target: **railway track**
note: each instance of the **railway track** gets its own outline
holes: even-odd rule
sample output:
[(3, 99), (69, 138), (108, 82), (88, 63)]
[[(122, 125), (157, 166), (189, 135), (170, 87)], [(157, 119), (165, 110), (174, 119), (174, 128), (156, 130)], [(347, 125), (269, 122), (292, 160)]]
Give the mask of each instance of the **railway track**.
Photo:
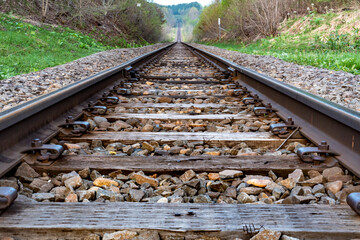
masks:
[(180, 37), (178, 42), (132, 60), (122, 65), (3, 113), (0, 120), (1, 163), (0, 172), (3, 177), (0, 181), (1, 186), (17, 188), (19, 196), (12, 202), (17, 193), (10, 188), (1, 188), (0, 236), (18, 239), (101, 239), (157, 239), (248, 239), (264, 228), (302, 239), (354, 239), (360, 237), (359, 195), (360, 155), (360, 120), (357, 114), (244, 68), (180, 42)]

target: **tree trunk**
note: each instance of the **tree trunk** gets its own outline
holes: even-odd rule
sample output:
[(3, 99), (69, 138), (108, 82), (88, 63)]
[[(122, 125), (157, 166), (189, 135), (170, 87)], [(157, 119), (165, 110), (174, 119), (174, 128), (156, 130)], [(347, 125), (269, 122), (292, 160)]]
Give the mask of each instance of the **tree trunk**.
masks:
[(82, 0), (79, 0), (79, 21), (81, 25), (82, 23)]
[(49, 0), (42, 0), (42, 22), (43, 22), (45, 21), (48, 9)]

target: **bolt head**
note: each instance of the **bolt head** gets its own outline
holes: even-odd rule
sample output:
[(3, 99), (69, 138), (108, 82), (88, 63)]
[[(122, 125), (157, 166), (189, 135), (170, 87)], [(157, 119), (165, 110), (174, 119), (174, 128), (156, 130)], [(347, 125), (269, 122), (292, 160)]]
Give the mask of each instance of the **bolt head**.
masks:
[(38, 138), (34, 139), (33, 139), (31, 143), (31, 147), (41, 147), (42, 145), (42, 141)]
[(318, 147), (320, 150), (329, 150), (329, 146), (326, 141), (322, 141)]

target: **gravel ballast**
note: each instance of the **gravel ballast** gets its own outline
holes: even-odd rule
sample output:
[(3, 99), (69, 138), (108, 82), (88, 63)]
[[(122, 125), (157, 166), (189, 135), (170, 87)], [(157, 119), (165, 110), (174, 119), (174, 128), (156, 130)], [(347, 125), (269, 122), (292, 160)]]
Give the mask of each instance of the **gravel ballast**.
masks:
[(229, 204), (300, 204), (333, 205), (346, 204), (346, 196), (353, 192), (358, 192), (360, 188), (359, 179), (338, 167), (327, 168), (321, 173), (312, 169), (306, 173), (299, 168), (286, 176), (280, 177), (270, 170), (267, 175), (251, 175), (238, 170), (224, 170), (220, 172), (196, 172), (190, 169), (177, 175), (173, 174), (156, 174), (148, 175), (141, 171), (128, 174), (119, 170), (103, 175), (96, 170), (87, 168), (77, 172), (54, 174), (37, 172), (25, 162), (18, 167), (14, 176), (0, 179), (0, 186), (14, 187), (22, 195), (27, 197), (29, 201), (48, 202), (137, 202), (164, 203), (206, 203)]
[(139, 48), (133, 48), (117, 49), (96, 53), (86, 57), (61, 65), (49, 68), (36, 72), (15, 76), (11, 78), (0, 81), (0, 112), (11, 108), (15, 106), (26, 102), (35, 98), (53, 91), (80, 80), (88, 77), (102, 71), (119, 65), (131, 59), (164, 46), (167, 44), (156, 44)]
[[(353, 110), (360, 112), (360, 76), (340, 71), (335, 71), (307, 66), (303, 66), (281, 60), (271, 56), (265, 56), (251, 55), (233, 51), (226, 50), (215, 47), (198, 44), (194, 44), (195, 46), (223, 57), (243, 66), (272, 77), (278, 80), (292, 85)], [(118, 49), (97, 53), (66, 64), (45, 69), (41, 71), (20, 75), (0, 81), (0, 111), (6, 110), (75, 82), (112, 67), (116, 66), (133, 58), (164, 46), (166, 44), (156, 44), (150, 46), (128, 49)]]
[(225, 58), (238, 64), (274, 78), (280, 81), (304, 90), (350, 109), (360, 112), (360, 76), (341, 71), (336, 71), (307, 66), (298, 65), (293, 63), (286, 62), (280, 59), (270, 56), (251, 55), (233, 51), (225, 50), (220, 48), (198, 44), (192, 44), (195, 46), (207, 51)]

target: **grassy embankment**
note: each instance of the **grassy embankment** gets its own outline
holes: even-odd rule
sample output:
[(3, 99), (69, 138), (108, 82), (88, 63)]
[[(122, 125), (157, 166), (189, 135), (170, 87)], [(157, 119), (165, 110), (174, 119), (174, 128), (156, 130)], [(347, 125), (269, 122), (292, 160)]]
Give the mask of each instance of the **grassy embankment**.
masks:
[(102, 51), (114, 48), (114, 47), (105, 46), (92, 38), (67, 28), (61, 27), (46, 26), (40, 27), (29, 24), (11, 16), (0, 13), (0, 80), (8, 78), (17, 75), (36, 71), (50, 67), (66, 63), (91, 54)]
[(310, 13), (306, 16), (298, 17), (290, 19), (282, 24), (280, 34), (275, 37), (270, 37), (259, 40), (257, 42), (248, 44), (232, 42), (212, 43), (202, 43), (204, 44), (211, 45), (226, 49), (250, 54), (263, 55), (270, 55), (284, 60), (302, 65), (307, 65), (334, 70), (340, 70), (356, 74), (360, 74), (360, 11), (349, 11), (348, 12), (321, 14)]

